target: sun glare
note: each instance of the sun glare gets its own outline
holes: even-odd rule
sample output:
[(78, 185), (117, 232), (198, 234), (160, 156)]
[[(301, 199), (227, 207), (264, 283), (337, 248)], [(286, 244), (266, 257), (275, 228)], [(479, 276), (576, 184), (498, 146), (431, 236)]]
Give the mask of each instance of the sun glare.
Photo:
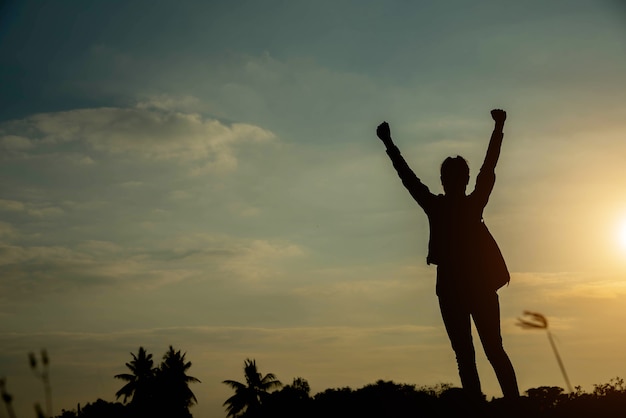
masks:
[(623, 251), (626, 251), (626, 220), (624, 220), (619, 224), (617, 232), (617, 238), (620, 246)]

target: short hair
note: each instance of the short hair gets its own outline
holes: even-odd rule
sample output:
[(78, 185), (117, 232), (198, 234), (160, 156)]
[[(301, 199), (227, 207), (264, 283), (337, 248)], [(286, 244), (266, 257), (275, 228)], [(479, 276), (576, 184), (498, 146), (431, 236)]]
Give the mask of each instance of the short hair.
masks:
[(463, 180), (466, 184), (469, 177), (469, 167), (467, 162), (464, 158), (460, 156), (454, 157), (447, 157), (441, 165), (441, 174), (442, 182), (447, 182), (451, 181), (454, 182), (458, 181)]

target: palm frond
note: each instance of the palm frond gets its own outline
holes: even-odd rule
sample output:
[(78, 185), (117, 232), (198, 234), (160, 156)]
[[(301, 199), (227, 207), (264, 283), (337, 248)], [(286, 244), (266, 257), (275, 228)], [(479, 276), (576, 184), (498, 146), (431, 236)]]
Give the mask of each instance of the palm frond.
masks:
[(222, 382), (222, 383), (227, 385), (236, 390), (237, 391), (243, 390), (247, 387), (244, 384), (237, 381), (231, 380), (226, 380)]
[(125, 374), (119, 374), (114, 376), (114, 378), (121, 379), (127, 381), (134, 381), (136, 377), (136, 376), (129, 374), (123, 373)]

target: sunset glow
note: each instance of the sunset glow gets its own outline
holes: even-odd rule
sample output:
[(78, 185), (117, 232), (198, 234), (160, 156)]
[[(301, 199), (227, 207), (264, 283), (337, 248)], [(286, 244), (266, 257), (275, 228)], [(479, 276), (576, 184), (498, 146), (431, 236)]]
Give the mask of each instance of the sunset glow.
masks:
[(620, 246), (620, 247), (624, 252), (626, 255), (626, 219), (623, 219), (617, 228), (617, 235), (616, 233), (618, 245)]

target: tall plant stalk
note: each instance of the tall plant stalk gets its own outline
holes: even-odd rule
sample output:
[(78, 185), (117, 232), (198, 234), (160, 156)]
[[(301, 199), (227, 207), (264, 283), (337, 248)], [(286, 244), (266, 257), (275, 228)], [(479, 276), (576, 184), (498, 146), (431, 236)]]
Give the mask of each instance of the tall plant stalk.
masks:
[[(49, 376), (49, 359), (46, 349), (41, 349), (41, 357), (42, 369), (39, 371), (37, 359), (35, 353), (29, 353), (29, 360), (30, 366), (36, 376), (42, 380), (44, 387), (46, 403), (46, 413), (48, 417), (52, 417), (52, 401), (51, 388)], [(43, 416), (40, 405), (36, 403), (35, 408), (37, 416)]]
[(10, 418), (16, 418), (16, 417), (12, 404), (13, 397), (7, 392), (6, 387), (6, 379), (4, 378), (0, 378), (0, 395), (2, 399), (5, 404), (9, 417)]
[(550, 344), (555, 355), (556, 359), (569, 391), (571, 394), (573, 390), (568, 376), (562, 360), (555, 343), (553, 336), (548, 327), (548, 321), (546, 317), (540, 313), (528, 311), (524, 311), (525, 316), (529, 317), (529, 319), (518, 318), (518, 323), (516, 324), (524, 329), (543, 329), (546, 331)]

